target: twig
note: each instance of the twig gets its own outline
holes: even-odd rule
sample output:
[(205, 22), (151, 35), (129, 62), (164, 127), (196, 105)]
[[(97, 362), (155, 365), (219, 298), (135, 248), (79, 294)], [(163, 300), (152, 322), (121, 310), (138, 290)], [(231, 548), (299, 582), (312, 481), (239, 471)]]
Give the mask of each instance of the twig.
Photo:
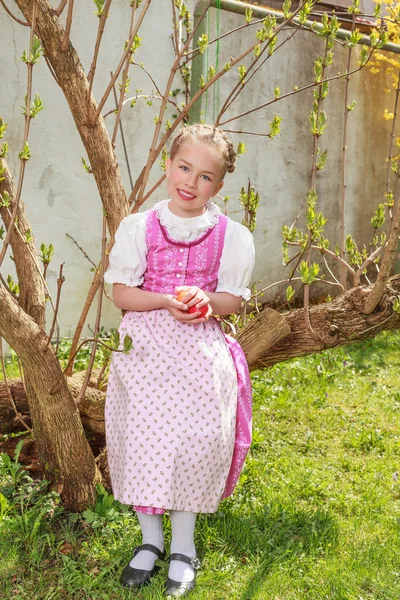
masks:
[(360, 285), (360, 280), (364, 270), (376, 259), (385, 247), (387, 245), (383, 245), (385, 246), (378, 247), (362, 264), (355, 273), (354, 276), (353, 283), (353, 287), (356, 287)]
[[(150, 94), (139, 94), (132, 97), (125, 99), (122, 104), (122, 108), (126, 104), (139, 99), (154, 100), (163, 100), (163, 97), (161, 96)], [(116, 114), (118, 107), (118, 99), (117, 101), (117, 108), (109, 111), (103, 114), (103, 119), (113, 114)], [(173, 105), (174, 109), (181, 113), (180, 107), (178, 107), (176, 102), (168, 98), (168, 103)], [(115, 83), (113, 87), (115, 90)], [(112, 72), (111, 75), (112, 77)]]
[(106, 0), (106, 1), (102, 15), (99, 18), (99, 22), (97, 36), (96, 38), (94, 54), (87, 78), (89, 83), (88, 100), (88, 107), (87, 109), (89, 114), (94, 77), (96, 69), (99, 50), (102, 38), (104, 31), (106, 21), (108, 16), (111, 0)]
[(19, 24), (25, 26), (29, 27), (30, 25), (29, 23), (21, 20), (14, 15), (7, 6), (4, 0), (0, 0), (1, 5), (3, 6), (5, 10), (11, 18)]
[(102, 97), (99, 103), (95, 114), (92, 120), (92, 125), (96, 122), (100, 115), (106, 101), (113, 87), (113, 86), (119, 75), (127, 57), (131, 51), (131, 47), (143, 20), (149, 7), (151, 0), (145, 0), (145, 2), (131, 36), (127, 43), (126, 48), (119, 63), (112, 79)]
[[(332, 251), (315, 245), (311, 245), (310, 248), (318, 250), (322, 253), (326, 254), (330, 256), (339, 262), (339, 263), (344, 264), (347, 269), (351, 274), (353, 277), (355, 274), (355, 272), (351, 266), (344, 260), (339, 256), (337, 255)], [(298, 242), (291, 242), (287, 241), (288, 245), (295, 246), (300, 246), (302, 245)]]
[(223, 129), (225, 132), (234, 134), (251, 135), (265, 137), (270, 137), (270, 135), (257, 132), (246, 131), (238, 130)]
[(301, 92), (312, 88), (323, 83), (344, 78), (348, 75), (351, 75), (363, 69), (367, 65), (369, 61), (372, 56), (375, 49), (373, 48), (364, 64), (359, 67), (348, 73), (339, 74), (335, 76), (328, 77), (318, 82), (314, 82), (302, 87), (291, 91), (278, 97), (263, 104), (248, 110), (222, 122), (219, 122), (219, 127), (222, 127), (228, 123), (253, 113), (274, 103), (281, 100)]
[(116, 349), (103, 342), (99, 339), (93, 338), (87, 338), (81, 342), (77, 348), (72, 356), (70, 356), (69, 360), (61, 375), (57, 379), (57, 380), (53, 386), (49, 391), (49, 395), (53, 395), (61, 379), (67, 372), (70, 366), (73, 362), (77, 354), (80, 350), (86, 343), (95, 342), (112, 351), (113, 352), (119, 352), (121, 353), (125, 351), (122, 349)]
[[(340, 254), (343, 259), (345, 259), (345, 212), (347, 188), (347, 137), (349, 112), (348, 107), (348, 101), (350, 77), (348, 74), (345, 79), (344, 111), (343, 143), (342, 154), (342, 186), (341, 209), (341, 226), (340, 249)], [(340, 278), (343, 288), (346, 289), (346, 272), (344, 266), (340, 265)], [(349, 73), (351, 65), (352, 47), (349, 47), (348, 51), (347, 72)], [(352, 16), (352, 34), (355, 29), (355, 14), (353, 11)]]
[(3, 375), (6, 392), (8, 398), (11, 406), (17, 419), (25, 428), (28, 431), (32, 434), (33, 432), (31, 428), (27, 424), (21, 416), (21, 415), (18, 411), (13, 398), (11, 392), (8, 382), (5, 365), (3, 351), (2, 343), (2, 339), (0, 336), (0, 362)]
[[(268, 55), (250, 74), (249, 73), (260, 60), (264, 53), (268, 48), (270, 44), (285, 27), (285, 26), (289, 21), (287, 20), (283, 25), (277, 28), (275, 34), (269, 40), (260, 53), (259, 56), (254, 59), (247, 72), (245, 80), (241, 80), (236, 84), (227, 97), (216, 119), (216, 125), (218, 125), (222, 116), (236, 99), (243, 89), (249, 82), (252, 78), (272, 55)], [(300, 27), (296, 27), (295, 31), (278, 46), (276, 47), (275, 52), (287, 42), (291, 40), (294, 35), (299, 31)], [(297, 14), (295, 13), (292, 18)]]
[(304, 288), (304, 314), (306, 327), (310, 334), (310, 336), (316, 340), (320, 340), (319, 336), (316, 333), (313, 328), (311, 324), (309, 310), (309, 291), (310, 285), (305, 283)]
[[(107, 223), (106, 218), (103, 214), (102, 239), (102, 247), (101, 264), (100, 275), (101, 279), (95, 323), (94, 333), (93, 338), (97, 340), (100, 324), (102, 308), (104, 281), (104, 274), (106, 253), (107, 237), (106, 239), (107, 227)], [(92, 348), (88, 366), (84, 382), (76, 400), (77, 405), (81, 401), (85, 393), (90, 380), (91, 375), (97, 350), (97, 341), (94, 341)]]
[[(128, 77), (129, 68), (132, 54), (132, 51), (126, 58), (124, 70), (123, 70), (119, 101), (117, 105), (117, 109), (116, 116), (113, 133), (111, 141), (113, 148), (115, 148), (115, 143), (121, 116), (122, 109), (124, 97), (126, 92), (126, 84)], [(129, 28), (128, 39), (132, 37), (133, 30), (137, 3), (135, 0), (132, 5), (131, 18), (130, 26)], [(115, 86), (113, 83), (113, 89), (115, 92)]]
[(131, 65), (136, 66), (142, 69), (148, 76), (152, 82), (156, 90), (160, 97), (162, 97), (162, 94), (154, 79), (148, 70), (141, 64), (137, 63), (133, 61)]
[[(10, 226), (7, 231), (0, 254), (0, 268), (4, 260), (10, 240), (12, 231), (14, 226), (21, 194), (27, 160), (20, 158), (20, 170), (15, 199), (15, 204), (11, 219)], [(31, 113), (30, 109), (32, 88), (32, 77), (33, 63), (28, 61), (27, 66), (28, 70), (26, 99), (25, 108), (25, 116), (24, 139), (23, 147), (27, 143), (29, 135), (29, 129), (31, 118)], [(34, 33), (36, 24), (37, 4), (38, 0), (34, 0), (32, 15), (32, 19), (30, 35), (29, 56), (31, 56), (34, 38)]]
[(342, 291), (344, 291), (344, 287), (338, 280), (330, 268), (326, 260), (326, 258), (327, 257), (323, 256), (323, 260), (326, 268), (336, 283), (336, 285), (340, 286), (342, 289)]
[(165, 172), (160, 178), (153, 186), (150, 190), (141, 200), (136, 203), (133, 203), (130, 207), (130, 211), (134, 208), (136, 212), (154, 192), (158, 187), (162, 184), (166, 177), (166, 176)]
[(175, 53), (177, 57), (179, 55), (180, 49), (178, 29), (178, 24), (175, 7), (175, 0), (171, 0), (172, 9), (173, 25), (173, 32), (175, 44), (174, 43), (175, 49)]
[(59, 309), (59, 305), (61, 296), (61, 289), (64, 282), (65, 278), (62, 273), (63, 273), (63, 269), (64, 263), (60, 265), (59, 277), (57, 280), (57, 290), (56, 303), (53, 318), (52, 324), (48, 335), (48, 339), (46, 345), (46, 349), (48, 348), (53, 336), (54, 331), (58, 313)]
[(67, 233), (66, 236), (75, 244), (85, 257), (93, 266), (97, 271), (98, 266), (94, 263), (83, 249), (71, 235)]
[[(386, 179), (387, 179), (386, 185), (387, 191), (387, 197), (388, 201), (391, 194), (391, 168), (393, 156), (393, 147), (395, 135), (395, 127), (398, 107), (398, 103), (400, 87), (400, 68), (399, 72), (396, 91), (394, 109), (394, 114), (391, 132), (390, 137), (390, 143), (388, 161), (387, 175)], [(389, 209), (391, 219), (393, 218), (392, 209)]]
[(64, 52), (67, 50), (69, 43), (70, 34), (72, 23), (73, 12), (74, 4), (74, 0), (69, 0), (68, 7), (67, 18), (66, 22), (65, 33), (63, 39), (61, 43), (61, 51)]
[(96, 388), (99, 389), (105, 372), (109, 364), (111, 356), (108, 356), (103, 365), (98, 375), (96, 382)]
[[(122, 123), (122, 118), (120, 118), (119, 126), (120, 128), (121, 138), (123, 147), (128, 174), (131, 187), (132, 189), (133, 185), (133, 180), (130, 165), (129, 158), (126, 145), (124, 133)], [(117, 107), (118, 105), (117, 94), (116, 92), (115, 85), (114, 83), (113, 90), (114, 99), (115, 101)], [(112, 74), (111, 72), (111, 76), (112, 78)]]

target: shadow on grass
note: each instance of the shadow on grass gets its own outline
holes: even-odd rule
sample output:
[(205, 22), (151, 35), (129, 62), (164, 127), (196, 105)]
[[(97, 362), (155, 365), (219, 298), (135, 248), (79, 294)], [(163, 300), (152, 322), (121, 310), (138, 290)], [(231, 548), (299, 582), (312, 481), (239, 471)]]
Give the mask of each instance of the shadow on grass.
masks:
[(263, 511), (249, 516), (243, 517), (227, 514), (215, 518), (214, 527), (227, 546), (226, 553), (235, 556), (239, 563), (250, 562), (258, 563), (257, 569), (249, 580), (240, 596), (240, 600), (249, 600), (261, 591), (264, 581), (277, 565), (294, 560), (302, 555), (319, 557), (333, 550), (337, 544), (338, 536), (338, 526), (335, 520), (328, 511), (319, 509), (307, 511), (298, 510), (294, 507), (284, 507), (280, 505), (266, 507)]

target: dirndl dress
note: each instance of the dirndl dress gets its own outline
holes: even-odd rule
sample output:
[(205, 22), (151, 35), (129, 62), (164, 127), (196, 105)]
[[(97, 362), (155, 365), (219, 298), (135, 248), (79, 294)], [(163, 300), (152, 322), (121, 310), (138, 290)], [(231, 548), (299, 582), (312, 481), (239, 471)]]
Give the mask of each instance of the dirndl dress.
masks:
[[(129, 354), (113, 353), (106, 399), (105, 418), (109, 467), (114, 497), (122, 503), (135, 506), (136, 510), (150, 514), (161, 513), (168, 509), (195, 512), (212, 513), (216, 511), (221, 500), (232, 493), (242, 468), (251, 440), (251, 386), (246, 359), (238, 343), (223, 332), (217, 319), (212, 317), (206, 322), (193, 325), (177, 321), (165, 308), (145, 312), (127, 311), (118, 330), (122, 339), (129, 334), (133, 346)], [(211, 292), (216, 290), (219, 265), (228, 218), (220, 214), (216, 224), (193, 242), (179, 242), (171, 238), (153, 210), (149, 210), (146, 223), (147, 266), (141, 288), (148, 291), (174, 294), (177, 286), (194, 285)]]

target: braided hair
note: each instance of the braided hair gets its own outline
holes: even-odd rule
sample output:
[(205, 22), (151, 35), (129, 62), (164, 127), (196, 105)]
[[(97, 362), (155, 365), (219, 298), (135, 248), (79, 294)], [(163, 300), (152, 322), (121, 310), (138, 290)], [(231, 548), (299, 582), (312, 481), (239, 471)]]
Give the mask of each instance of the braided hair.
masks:
[(197, 142), (202, 142), (211, 146), (217, 150), (220, 154), (222, 159), (222, 178), (225, 176), (226, 172), (230, 173), (234, 172), (235, 168), (236, 153), (232, 143), (223, 131), (211, 125), (203, 124), (194, 124), (185, 127), (177, 134), (173, 140), (170, 151), (170, 159), (174, 158), (183, 142), (189, 140)]

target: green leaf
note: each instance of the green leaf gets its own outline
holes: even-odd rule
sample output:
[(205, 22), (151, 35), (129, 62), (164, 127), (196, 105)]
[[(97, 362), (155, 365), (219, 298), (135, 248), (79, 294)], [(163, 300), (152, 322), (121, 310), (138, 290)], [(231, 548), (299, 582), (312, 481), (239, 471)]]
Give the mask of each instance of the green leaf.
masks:
[(104, 9), (105, 0), (93, 0), (95, 5), (96, 5), (97, 10), (94, 14), (100, 17), (103, 15)]
[(25, 239), (26, 243), (30, 243), (33, 242), (33, 238), (31, 229), (29, 227), (26, 231), (25, 235)]
[(207, 34), (203, 33), (198, 39), (197, 44), (198, 42), (198, 47), (200, 54), (204, 54), (204, 52), (208, 44), (208, 38)]
[(270, 127), (270, 130), (268, 134), (267, 134), (270, 139), (274, 139), (274, 137), (276, 137), (280, 131), (280, 126), (282, 118), (280, 116), (276, 115), (274, 115), (273, 120), (269, 123)]
[(317, 151), (316, 168), (318, 170), (323, 170), (326, 164), (328, 157), (328, 152), (327, 148), (321, 155), (320, 149), (318, 148), (317, 147)]
[(54, 247), (51, 243), (47, 246), (46, 244), (42, 243), (40, 247), (40, 253), (39, 258), (45, 267), (46, 266), (50, 263), (54, 254)]
[(285, 19), (289, 19), (291, 15), (290, 11), (291, 5), (291, 0), (284, 0), (282, 8)]
[(245, 12), (245, 17), (246, 23), (250, 23), (252, 19), (253, 13), (253, 9), (248, 7), (246, 7)]
[(89, 163), (88, 164), (83, 156), (81, 160), (84, 168), (87, 173), (92, 174), (93, 172), (91, 167)]
[(27, 141), (25, 141), (23, 149), (19, 153), (18, 155), (21, 160), (23, 160), (28, 161), (31, 157), (31, 152)]
[(128, 335), (126, 335), (123, 342), (123, 352), (124, 354), (128, 354), (132, 349), (133, 347), (132, 338)]
[(6, 122), (5, 124), (3, 120), (0, 116), (0, 139), (3, 138), (7, 128), (8, 124)]
[(8, 151), (8, 144), (9, 143), (5, 142), (1, 145), (0, 146), (0, 159), (2, 158), (6, 158)]
[(360, 0), (353, 0), (352, 4), (348, 7), (348, 12), (351, 13), (357, 14), (360, 13)]
[(381, 203), (382, 204), (379, 204), (376, 211), (374, 215), (371, 219), (371, 223), (374, 228), (374, 229), (378, 229), (384, 225), (386, 219), (385, 214), (385, 205)]
[(247, 72), (247, 69), (245, 65), (241, 64), (238, 68), (240, 79), (242, 82), (243, 83), (244, 83), (244, 79)]
[(286, 298), (287, 302), (290, 302), (293, 298), (295, 293), (292, 287), (293, 286), (288, 286), (286, 290)]
[(111, 334), (109, 342), (113, 349), (117, 350), (118, 348), (119, 350), (120, 340), (120, 335), (118, 330), (116, 329), (114, 329)]
[(351, 48), (356, 46), (363, 36), (358, 29), (355, 29), (352, 33), (349, 39), (347, 40), (346, 45), (347, 47)]
[[(17, 296), (19, 295), (20, 289), (18, 283), (14, 282), (14, 281), (11, 275), (7, 275), (7, 284), (10, 290), (13, 295)], [(15, 458), (16, 462), (18, 460), (19, 454), (18, 452), (18, 457)], [(22, 442), (23, 444), (23, 439)], [(19, 444), (21, 443), (20, 441)], [(17, 448), (16, 451), (17, 453)], [(20, 448), (19, 451), (20, 453)]]
[(245, 153), (246, 152), (246, 148), (245, 143), (241, 142), (239, 142), (237, 147), (236, 154), (239, 156)]

